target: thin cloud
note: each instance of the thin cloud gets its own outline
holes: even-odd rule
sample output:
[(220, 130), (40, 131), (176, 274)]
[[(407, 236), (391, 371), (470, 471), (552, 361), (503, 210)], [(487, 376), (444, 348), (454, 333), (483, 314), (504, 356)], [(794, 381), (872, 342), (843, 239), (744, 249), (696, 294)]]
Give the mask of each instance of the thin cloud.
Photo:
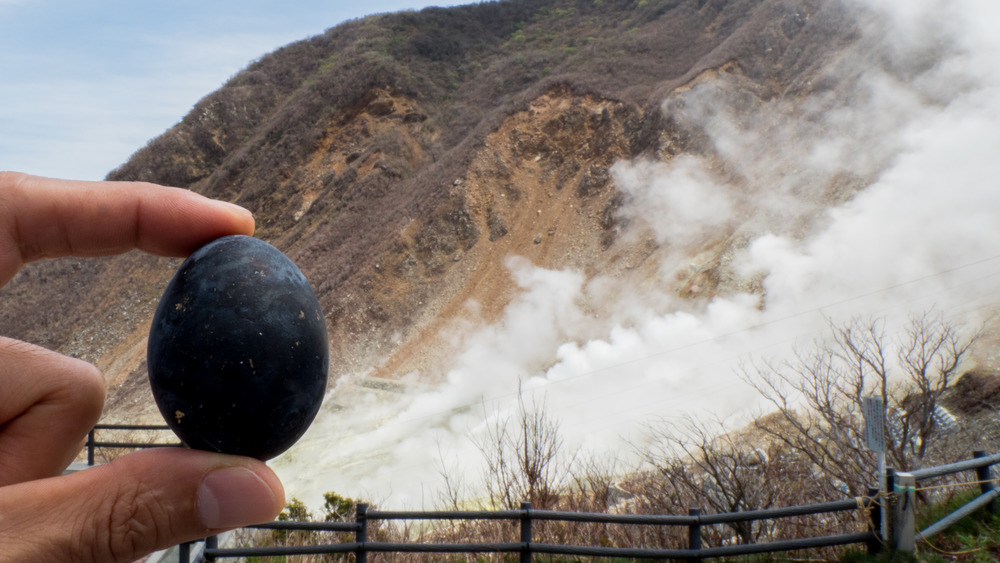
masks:
[(87, 4), (25, 0), (0, 0), (0, 9), (22, 7), (0, 21), (0, 76), (0, 131), (0, 168), (77, 179), (101, 179), (144, 145), (181, 120), (197, 101), (216, 89), (253, 60), (285, 44), (314, 35), (345, 20), (372, 12), (414, 7), (415, 2), (373, 2), (346, 6), (328, 2), (276, 3), (107, 3)]

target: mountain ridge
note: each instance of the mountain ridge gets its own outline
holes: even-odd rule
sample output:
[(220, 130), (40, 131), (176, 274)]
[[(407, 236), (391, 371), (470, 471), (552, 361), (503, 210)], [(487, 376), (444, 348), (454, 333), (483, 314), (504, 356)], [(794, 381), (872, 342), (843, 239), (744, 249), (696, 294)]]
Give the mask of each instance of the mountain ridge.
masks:
[[(519, 255), (538, 267), (629, 277), (638, 285), (662, 283), (656, 257), (675, 251), (649, 235), (621, 237), (623, 192), (615, 185), (614, 162), (636, 160), (663, 162), (688, 153), (712, 157), (714, 150), (704, 130), (683, 118), (684, 93), (705, 83), (719, 84), (731, 101), (751, 113), (760, 104), (844, 87), (829, 74), (837, 59), (858, 37), (854, 16), (838, 1), (797, 0), (739, 1), (670, 0), (604, 1), (538, 0), (492, 3), (382, 15), (351, 21), (262, 57), (198, 103), (181, 122), (137, 152), (107, 179), (147, 181), (178, 186), (241, 204), (256, 213), (259, 236), (286, 252), (309, 277), (327, 314), (336, 376), (353, 372), (394, 379), (415, 372), (438, 379), (463, 323), (497, 322), (519, 285), (510, 272), (508, 255)], [(160, 292), (178, 261), (131, 253), (122, 257), (31, 264), (4, 289), (1, 332), (92, 361), (106, 373), (111, 385), (106, 418), (156, 421), (145, 383), (144, 337)], [(734, 278), (726, 258), (747, 236), (728, 226), (689, 247), (701, 265), (672, 282), (680, 296), (703, 300), (732, 285), (755, 283)], [(848, 197), (864, 183), (846, 177), (827, 190), (836, 197)], [(732, 175), (719, 160), (718, 173)]]

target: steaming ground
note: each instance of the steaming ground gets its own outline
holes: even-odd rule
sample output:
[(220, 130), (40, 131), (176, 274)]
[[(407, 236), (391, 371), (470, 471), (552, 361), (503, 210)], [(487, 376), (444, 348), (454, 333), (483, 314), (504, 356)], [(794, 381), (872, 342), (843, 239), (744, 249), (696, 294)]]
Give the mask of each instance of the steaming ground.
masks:
[[(685, 155), (666, 162), (618, 162), (613, 170), (616, 186), (630, 197), (622, 211), (632, 230), (622, 236), (653, 236), (662, 247), (671, 248), (661, 264), (662, 284), (656, 289), (628, 287), (618, 280), (539, 268), (514, 255), (507, 262), (522, 291), (495, 326), (461, 327), (462, 346), (441, 385), (423, 386), (419, 373), (404, 377), (400, 386), (378, 386), (359, 375), (345, 374), (304, 440), (274, 463), (289, 493), (315, 508), (322, 504), (322, 492), (331, 491), (397, 508), (431, 508), (439, 505), (443, 471), (463, 483), (473, 498), (483, 469), (477, 443), (493, 421), (516, 413), (519, 387), (528, 404), (541, 404), (560, 425), (565, 450), (617, 461), (619, 469), (632, 465), (648, 424), (664, 424), (683, 416), (726, 418), (735, 425), (760, 412), (761, 404), (735, 371), (749, 359), (779, 357), (824, 336), (828, 319), (838, 322), (858, 315), (885, 317), (890, 339), (908, 316), (932, 309), (958, 323), (979, 323), (993, 310), (1000, 281), (1000, 87), (999, 11), (991, 2), (965, 0), (948, 2), (911, 1), (856, 7), (865, 28), (856, 48), (830, 64), (833, 87), (805, 97), (761, 102), (749, 112), (732, 109), (735, 84), (723, 78), (671, 96), (663, 111), (704, 129), (710, 135), (714, 156)], [(698, 261), (693, 249), (721, 233), (739, 242), (728, 259), (726, 292), (704, 301), (677, 298), (676, 273)]]

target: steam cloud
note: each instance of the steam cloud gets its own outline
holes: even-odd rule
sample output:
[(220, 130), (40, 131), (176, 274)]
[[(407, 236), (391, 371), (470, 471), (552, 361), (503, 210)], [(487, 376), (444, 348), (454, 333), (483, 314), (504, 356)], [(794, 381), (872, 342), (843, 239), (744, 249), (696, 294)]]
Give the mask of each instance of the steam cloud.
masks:
[[(519, 386), (558, 421), (567, 447), (610, 457), (628, 457), (627, 440), (641, 440), (643, 425), (663, 416), (708, 414), (740, 420), (760, 407), (733, 371), (742, 358), (777, 356), (823, 335), (827, 318), (841, 321), (856, 315), (886, 317), (889, 332), (909, 315), (933, 308), (954, 320), (978, 320), (993, 308), (1000, 269), (1000, 191), (996, 171), (1000, 147), (1000, 5), (984, 0), (903, 0), (858, 7), (868, 25), (856, 46), (832, 66), (837, 87), (799, 99), (763, 101), (750, 113), (727, 109), (731, 88), (707, 82), (665, 102), (665, 111), (708, 132), (712, 156), (682, 156), (667, 162), (619, 162), (613, 169), (616, 186), (630, 196), (624, 213), (636, 229), (647, 229), (668, 252), (661, 259), (662, 291), (657, 294), (621, 286), (620, 280), (583, 278), (579, 273), (545, 270), (514, 256), (507, 263), (522, 290), (498, 325), (477, 328), (441, 384), (424, 388), (416, 378), (404, 397), (351, 385), (349, 375), (334, 393), (346, 407), (324, 410), (303, 441), (275, 464), (291, 494), (316, 507), (327, 490), (400, 507), (436, 507), (442, 469), (475, 478), (482, 470), (474, 441), (495, 419), (516, 410)], [(721, 233), (735, 241), (728, 265), (732, 278), (721, 295), (702, 303), (675, 298), (673, 275), (692, 264), (688, 250)], [(595, 318), (585, 312), (598, 298), (611, 314)], [(745, 291), (747, 280), (759, 280), (763, 293)]]

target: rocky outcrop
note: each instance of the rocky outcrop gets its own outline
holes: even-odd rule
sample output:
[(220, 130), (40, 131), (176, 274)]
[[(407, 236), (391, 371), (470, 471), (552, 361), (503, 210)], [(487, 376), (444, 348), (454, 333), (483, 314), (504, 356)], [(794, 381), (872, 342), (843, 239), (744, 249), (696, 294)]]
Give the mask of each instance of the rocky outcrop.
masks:
[[(541, 267), (632, 279), (636, 284), (669, 283), (682, 296), (701, 299), (738, 282), (727, 268), (732, 248), (747, 240), (735, 228), (725, 229), (686, 249), (692, 266), (664, 282), (657, 257), (674, 250), (648, 233), (622, 238), (624, 193), (615, 184), (614, 164), (639, 158), (662, 163), (685, 153), (713, 157), (705, 132), (662, 101), (704, 83), (729, 81), (749, 106), (818, 87), (825, 63), (853, 37), (839, 2), (804, 0), (573, 3), (557, 0), (494, 2), (449, 9), (379, 16), (349, 23), (260, 59), (201, 102), (179, 124), (141, 150), (111, 176), (173, 184), (244, 205), (255, 213), (259, 236), (286, 252), (310, 279), (326, 313), (333, 354), (333, 375), (362, 372), (389, 380), (416, 371), (433, 379), (451, 348), (445, 328), (457, 319), (494, 322), (517, 290), (505, 261), (518, 255)], [(145, 384), (145, 335), (159, 295), (179, 261), (133, 254), (115, 258), (45, 262), (30, 265), (2, 291), (0, 334), (36, 342), (97, 363), (113, 384), (108, 403), (110, 419), (156, 421)]]

